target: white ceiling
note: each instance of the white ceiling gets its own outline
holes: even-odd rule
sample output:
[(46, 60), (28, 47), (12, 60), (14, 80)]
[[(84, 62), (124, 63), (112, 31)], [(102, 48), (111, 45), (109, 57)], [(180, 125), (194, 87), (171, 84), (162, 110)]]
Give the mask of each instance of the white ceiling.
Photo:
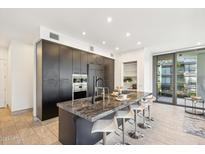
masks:
[[(39, 26), (42, 25), (44, 26), (73, 37), (80, 38), (84, 37), (85, 41), (91, 42), (97, 45), (101, 45), (102, 41), (106, 41), (105, 47), (113, 51), (117, 45), (120, 49), (119, 51), (125, 51), (145, 47), (149, 47), (169, 43), (167, 42), (185, 41), (188, 39), (194, 42), (203, 42), (205, 39), (205, 9), (0, 9), (0, 46), (7, 47), (10, 40), (14, 39), (27, 42), (28, 43), (33, 43), (39, 34)], [(111, 16), (114, 20), (110, 23), (107, 23), (107, 17)], [(130, 37), (125, 36), (126, 32), (132, 33)], [(82, 33), (84, 30), (88, 34), (82, 37)], [(141, 41), (142, 45), (137, 45), (137, 41)]]

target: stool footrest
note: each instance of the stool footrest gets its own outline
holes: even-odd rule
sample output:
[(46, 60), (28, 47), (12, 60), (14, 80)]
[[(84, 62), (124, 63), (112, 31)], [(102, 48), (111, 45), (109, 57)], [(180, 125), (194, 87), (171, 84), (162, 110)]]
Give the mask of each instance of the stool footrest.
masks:
[(152, 128), (151, 127), (151, 126), (145, 123), (138, 123), (138, 126), (142, 129)]
[(139, 139), (144, 137), (144, 135), (138, 131), (136, 132), (132, 132), (128, 133), (131, 138), (135, 139)]

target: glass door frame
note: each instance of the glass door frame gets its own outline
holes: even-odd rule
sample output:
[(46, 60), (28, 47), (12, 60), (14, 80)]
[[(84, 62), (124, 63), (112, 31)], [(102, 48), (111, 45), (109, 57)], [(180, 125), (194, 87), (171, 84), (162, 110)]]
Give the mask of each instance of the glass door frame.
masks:
[[(172, 54), (166, 54), (153, 56), (153, 93), (156, 97), (157, 98), (157, 102), (168, 104), (172, 104), (174, 105), (178, 104), (176, 102), (176, 84), (175, 79), (176, 81), (175, 75), (176, 69), (175, 65), (176, 67), (176, 60), (175, 62), (176, 58), (174, 57), (176, 57), (175, 53), (170, 53)], [(172, 74), (171, 78), (172, 94), (172, 102), (168, 103), (170, 102), (163, 102), (158, 100), (159, 97), (157, 88), (158, 84), (157, 79), (157, 70), (159, 57), (164, 57), (162, 56), (166, 57), (170, 56), (172, 61)]]
[[(186, 105), (177, 104), (177, 81), (176, 83), (177, 79), (177, 54), (182, 53), (192, 52), (205, 49), (205, 47), (200, 47), (202, 48), (190, 48), (186, 50), (180, 50), (175, 52), (162, 54), (157, 55), (153, 55), (153, 84), (153, 94), (158, 100), (157, 85), (157, 64), (158, 58), (159, 56), (168, 55), (173, 55), (173, 77), (172, 75), (173, 79), (171, 80), (173, 80), (172, 87), (173, 85), (172, 103), (169, 103), (157, 101), (157, 102), (165, 104), (180, 106), (184, 106), (183, 107)], [(198, 108), (201, 109), (203, 108)]]

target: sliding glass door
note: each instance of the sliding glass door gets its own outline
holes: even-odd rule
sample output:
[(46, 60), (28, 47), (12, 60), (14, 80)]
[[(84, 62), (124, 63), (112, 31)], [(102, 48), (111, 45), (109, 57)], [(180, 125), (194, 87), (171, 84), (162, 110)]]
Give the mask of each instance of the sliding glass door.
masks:
[(156, 82), (157, 92), (157, 100), (160, 102), (172, 103), (173, 101), (173, 87), (174, 89), (173, 81), (174, 75), (173, 77), (174, 65), (173, 54), (168, 54), (170, 55), (162, 55), (157, 57), (157, 63), (156, 76), (157, 84)]
[(197, 94), (197, 52), (189, 51), (191, 52), (177, 53), (176, 56), (176, 75), (177, 81), (176, 83), (177, 87), (176, 91), (177, 95), (177, 104), (180, 105), (184, 105), (184, 99), (185, 97), (189, 97), (196, 96)]
[[(160, 102), (179, 105), (185, 106), (184, 98), (189, 97), (198, 96), (205, 100), (205, 49), (198, 49), (196, 50), (192, 50), (169, 54), (163, 55), (158, 55), (153, 57), (154, 74), (153, 75), (153, 92), (157, 97), (157, 101)], [(197, 107), (202, 108), (201, 104), (199, 102)]]

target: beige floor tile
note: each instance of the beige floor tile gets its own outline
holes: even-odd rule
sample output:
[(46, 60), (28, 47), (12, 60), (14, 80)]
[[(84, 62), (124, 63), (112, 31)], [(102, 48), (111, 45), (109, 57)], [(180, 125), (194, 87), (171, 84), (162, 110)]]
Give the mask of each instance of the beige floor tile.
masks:
[(22, 139), (24, 145), (41, 145), (42, 144), (42, 140), (35, 134), (33, 135), (32, 135)]
[(2, 136), (5, 136), (3, 137), (8, 136), (14, 136), (18, 135), (18, 133), (15, 126), (10, 126), (12, 127), (8, 127), (2, 128)]
[(3, 144), (6, 145), (16, 145), (23, 144), (21, 139), (19, 135), (14, 135), (12, 136), (7, 136), (3, 138)]
[(24, 128), (29, 128), (30, 126), (28, 122), (26, 121), (20, 121), (15, 123), (16, 125), (17, 130), (26, 129)]
[(19, 134), (20, 135), (22, 139), (24, 139), (31, 136), (36, 135), (35, 131), (31, 128), (26, 128), (18, 130)]
[(44, 138), (48, 137), (53, 135), (53, 133), (51, 133), (51, 131), (45, 126), (39, 126), (41, 127), (37, 127), (33, 128), (35, 132), (39, 137)]
[(58, 138), (52, 134), (53, 135), (46, 136), (48, 137), (41, 138), (43, 144), (56, 144), (54, 143), (58, 142)]

